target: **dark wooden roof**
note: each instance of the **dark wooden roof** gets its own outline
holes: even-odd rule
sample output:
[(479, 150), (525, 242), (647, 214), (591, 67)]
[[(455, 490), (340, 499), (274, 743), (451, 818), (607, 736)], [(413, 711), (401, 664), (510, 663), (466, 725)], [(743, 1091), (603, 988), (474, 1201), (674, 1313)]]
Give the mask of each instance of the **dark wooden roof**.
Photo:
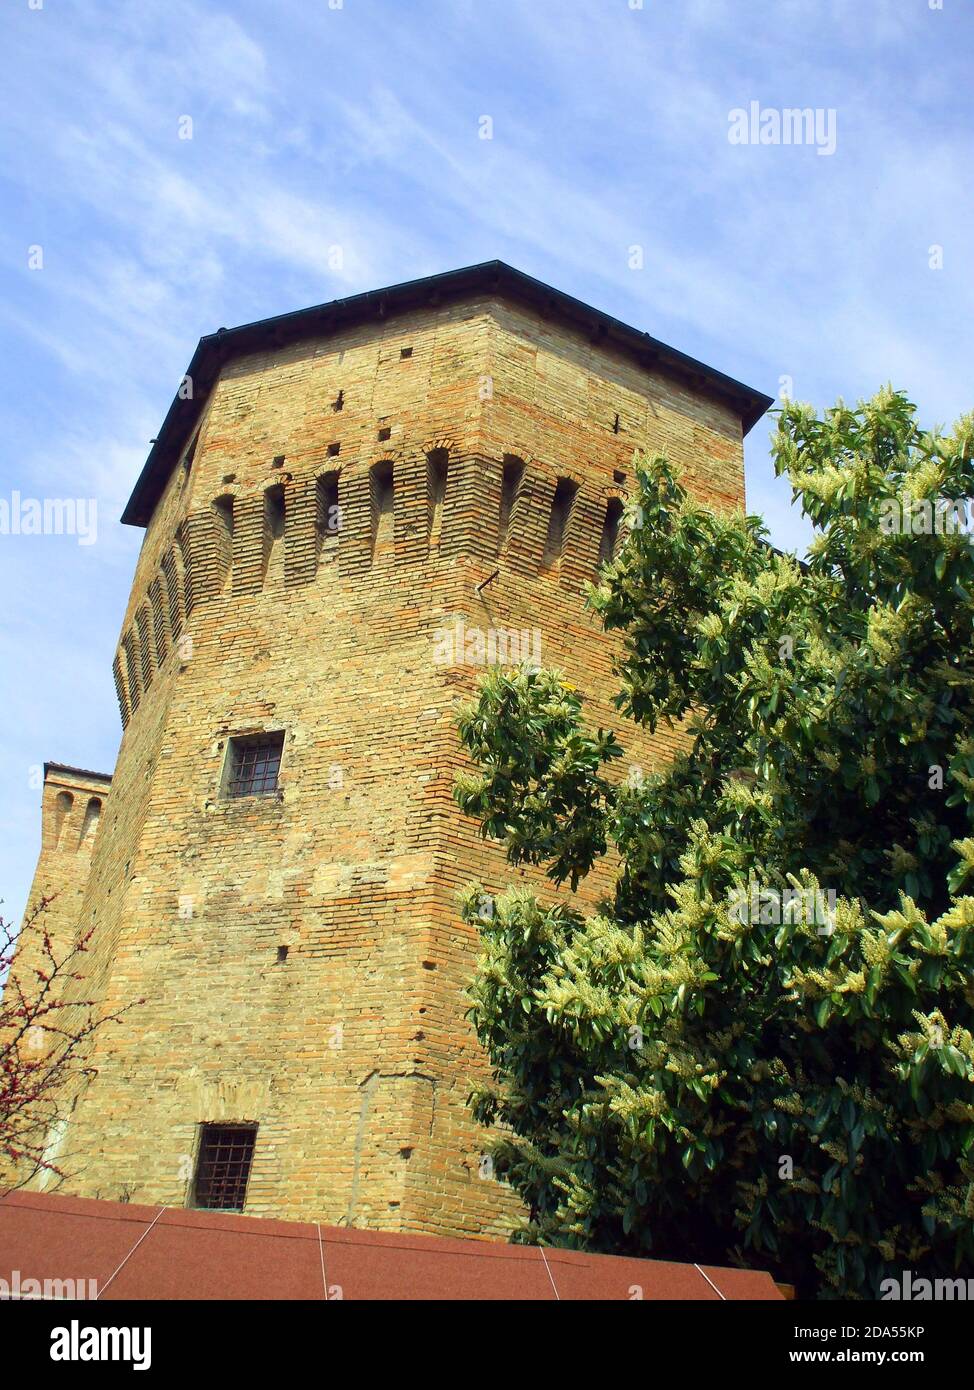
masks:
[(15, 1269), (22, 1289), (26, 1280), (95, 1281), (99, 1300), (351, 1299), (362, 1300), (632, 1300), (638, 1287), (644, 1300), (732, 1301), (781, 1299), (782, 1295), (767, 1273), (402, 1233), (387, 1233), (194, 1210), (126, 1204), (15, 1190), (0, 1201), (0, 1277), (8, 1281)]
[(665, 344), (645, 333), (501, 262), (496, 260), (333, 301), (230, 329), (223, 328), (200, 339), (186, 373), (193, 383), (193, 399), (174, 398), (122, 516), (123, 524), (146, 526), (174, 467), (192, 433), (211, 388), (225, 362), (237, 355), (281, 346), (365, 322), (382, 320), (422, 306), (488, 294), (516, 301), (632, 355), (642, 365), (679, 376), (699, 390), (712, 392), (737, 410), (746, 434), (773, 403), (773, 399)]

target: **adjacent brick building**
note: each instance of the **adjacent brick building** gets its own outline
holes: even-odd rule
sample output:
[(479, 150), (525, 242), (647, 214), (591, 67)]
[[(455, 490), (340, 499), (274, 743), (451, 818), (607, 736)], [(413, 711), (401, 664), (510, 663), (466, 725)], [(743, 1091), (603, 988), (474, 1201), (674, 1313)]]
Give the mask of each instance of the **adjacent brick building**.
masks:
[[(202, 340), (122, 518), (146, 529), (114, 667), (124, 733), (112, 782), (48, 765), (38, 893), (60, 878), (73, 885), (62, 910), (95, 927), (87, 985), (111, 1012), (136, 998), (145, 1000), (96, 1037), (96, 1078), (77, 1099), (61, 1142), (73, 1194), (172, 1205), (241, 1205), (234, 1165), (248, 1171), (247, 1214), (455, 1235), (505, 1233), (515, 1204), (479, 1163), (483, 1137), (464, 1109), (471, 1078), (483, 1067), (461, 997), (478, 945), (454, 905), (458, 887), (476, 877), (493, 891), (518, 876), (454, 805), (450, 785), (462, 761), (454, 725), (455, 703), (473, 692), (486, 660), (536, 659), (564, 670), (585, 696), (594, 722), (619, 727), (611, 702), (613, 644), (585, 609), (580, 590), (615, 544), (635, 448), (667, 452), (697, 495), (725, 509), (743, 505), (742, 437), (770, 404), (767, 398), (497, 261), (219, 333)], [(648, 768), (668, 757), (667, 735), (636, 746), (624, 731), (630, 758)], [(79, 821), (94, 800), (104, 803), (97, 835)], [(594, 874), (578, 896), (587, 907), (609, 881)]]

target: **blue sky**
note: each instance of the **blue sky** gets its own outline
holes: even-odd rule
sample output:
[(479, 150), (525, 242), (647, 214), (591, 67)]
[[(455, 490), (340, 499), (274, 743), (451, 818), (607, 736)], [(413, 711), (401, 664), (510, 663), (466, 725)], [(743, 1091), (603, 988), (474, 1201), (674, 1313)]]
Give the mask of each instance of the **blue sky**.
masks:
[[(0, 173), (1, 496), (96, 498), (97, 543), (80, 546), (74, 536), (1, 536), (3, 715), (0, 743), (0, 912), (16, 920), (23, 908), (39, 844), (39, 794), (30, 774), (47, 758), (110, 772), (121, 735), (110, 668), (142, 532), (118, 525), (119, 514), (201, 333), (496, 256), (775, 396), (788, 376), (795, 396), (822, 405), (871, 393), (887, 379), (911, 392), (928, 424), (948, 422), (972, 406), (971, 86), (974, 16), (962, 0), (701, 0), (355, 0), (240, 0), (228, 5), (191, 0), (5, 0), (0, 26), (5, 72)], [(728, 113), (757, 101), (761, 107), (835, 110), (835, 153), (821, 156), (813, 145), (731, 145)], [(764, 513), (778, 545), (802, 546), (805, 532), (768, 465), (768, 424), (758, 425), (747, 442), (748, 508)], [(631, 246), (643, 247), (643, 269), (630, 269)], [(931, 269), (930, 247), (942, 247), (943, 268)]]

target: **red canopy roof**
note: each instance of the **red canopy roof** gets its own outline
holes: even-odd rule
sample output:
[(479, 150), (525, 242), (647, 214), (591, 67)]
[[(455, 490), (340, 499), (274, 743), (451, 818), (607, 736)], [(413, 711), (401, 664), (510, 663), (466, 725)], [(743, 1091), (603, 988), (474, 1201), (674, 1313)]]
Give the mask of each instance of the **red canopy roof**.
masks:
[(126, 1204), (15, 1190), (0, 1201), (0, 1294), (38, 1296), (27, 1280), (38, 1280), (48, 1296), (64, 1296), (63, 1281), (72, 1280), (80, 1295), (106, 1299), (199, 1300), (203, 1299), (530, 1300), (748, 1300), (779, 1299), (783, 1297), (767, 1273), (401, 1233), (386, 1233), (195, 1210)]

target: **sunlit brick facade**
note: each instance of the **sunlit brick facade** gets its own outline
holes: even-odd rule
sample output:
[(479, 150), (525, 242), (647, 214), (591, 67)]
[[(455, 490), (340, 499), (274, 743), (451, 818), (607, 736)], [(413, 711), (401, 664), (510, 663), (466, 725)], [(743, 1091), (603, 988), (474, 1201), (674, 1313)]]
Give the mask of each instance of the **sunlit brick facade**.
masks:
[[(726, 509), (743, 505), (742, 436), (769, 402), (738, 384), (496, 263), (204, 339), (125, 515), (146, 529), (114, 665), (124, 733), (76, 919), (96, 926), (89, 984), (109, 1010), (144, 999), (96, 1038), (96, 1077), (75, 1104), (64, 1145), (73, 1166), (64, 1189), (86, 1196), (190, 1204), (201, 1125), (257, 1124), (246, 1212), (392, 1229), (495, 1236), (507, 1230), (516, 1205), (478, 1162), (484, 1139), (464, 1108), (471, 1080), (483, 1067), (462, 1000), (478, 943), (456, 912), (456, 889), (476, 877), (493, 890), (520, 876), (457, 810), (450, 787), (462, 760), (453, 720), (457, 701), (473, 692), (488, 654), (541, 656), (582, 690), (592, 721), (616, 728), (610, 642), (585, 608), (581, 590), (612, 546), (636, 448), (668, 452), (696, 495)], [(269, 795), (230, 795), (233, 742), (282, 734), (277, 790)], [(629, 758), (648, 769), (667, 757), (675, 734), (635, 746), (623, 730)], [(609, 880), (594, 874), (579, 897), (589, 907)]]

